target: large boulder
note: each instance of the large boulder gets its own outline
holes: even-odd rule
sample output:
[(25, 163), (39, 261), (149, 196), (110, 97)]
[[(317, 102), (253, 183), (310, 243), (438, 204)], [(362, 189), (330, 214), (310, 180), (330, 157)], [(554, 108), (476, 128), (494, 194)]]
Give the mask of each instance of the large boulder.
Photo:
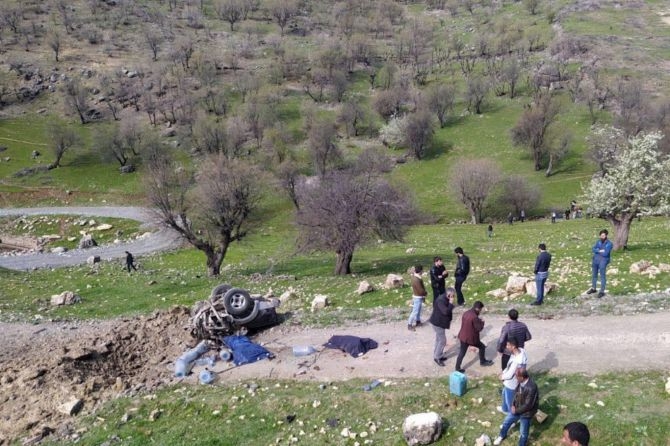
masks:
[(85, 234), (80, 240), (78, 246), (79, 249), (85, 249), (97, 246), (97, 243), (90, 234)]
[(374, 287), (367, 281), (366, 282), (365, 280), (360, 282), (357, 290), (357, 294), (361, 295), (370, 292), (374, 291)]
[(525, 292), (526, 283), (531, 279), (527, 277), (513, 275), (513, 276), (508, 277), (507, 283), (505, 289), (508, 294), (521, 293)]
[(629, 272), (631, 273), (635, 273), (640, 274), (644, 272), (653, 264), (649, 261), (645, 260), (641, 260), (639, 261), (634, 263), (630, 265)]
[[(526, 290), (526, 294), (533, 296), (536, 296), (537, 294), (536, 284), (534, 280), (526, 282), (525, 286)], [(558, 289), (558, 284), (552, 282), (546, 281), (544, 287), (544, 294), (545, 296), (551, 292)]]
[(402, 276), (394, 274), (388, 274), (384, 284), (385, 288), (389, 289), (398, 288), (402, 288), (404, 285), (404, 280)]
[(71, 291), (64, 291), (63, 293), (51, 296), (51, 302), (50, 300), (52, 306), (71, 305), (77, 303), (81, 301), (81, 297)]
[(508, 295), (507, 291), (505, 289), (499, 288), (487, 292), (486, 295), (499, 299), (505, 299)]
[(428, 445), (437, 441), (441, 436), (443, 427), (443, 423), (440, 415), (435, 412), (428, 412), (409, 415), (403, 422), (403, 436), (409, 446), (420, 445)]
[(670, 264), (662, 263), (661, 262), (658, 266), (659, 270), (662, 272), (666, 272), (666, 273), (670, 272)]

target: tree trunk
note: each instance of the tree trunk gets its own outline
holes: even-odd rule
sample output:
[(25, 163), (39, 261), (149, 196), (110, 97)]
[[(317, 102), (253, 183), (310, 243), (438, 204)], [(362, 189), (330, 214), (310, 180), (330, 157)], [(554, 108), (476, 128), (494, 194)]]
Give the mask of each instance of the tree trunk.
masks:
[(338, 251), (337, 254), (336, 264), (334, 274), (337, 275), (344, 275), (351, 274), (351, 267), (350, 267), (353, 256), (353, 252), (346, 252)]
[(208, 276), (211, 277), (219, 276), (221, 268), (222, 263), (225, 256), (225, 252), (227, 251), (227, 244), (225, 247), (221, 247), (217, 250), (211, 249), (203, 249), (207, 259), (207, 268)]
[(553, 163), (553, 157), (554, 156), (550, 155), (547, 169), (545, 173), (545, 176), (548, 177), (552, 175)]
[(618, 219), (614, 217), (609, 217), (608, 220), (613, 226), (615, 231), (613, 243), (613, 247), (615, 250), (622, 249), (626, 249), (629, 235), (630, 227), (635, 215), (634, 213), (625, 213)]

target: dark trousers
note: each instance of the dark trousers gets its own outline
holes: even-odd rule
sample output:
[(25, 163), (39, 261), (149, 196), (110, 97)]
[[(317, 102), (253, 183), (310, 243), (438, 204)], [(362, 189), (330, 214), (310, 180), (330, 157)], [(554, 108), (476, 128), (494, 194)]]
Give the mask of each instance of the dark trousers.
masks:
[(456, 291), (457, 297), (457, 303), (462, 306), (465, 302), (464, 296), (462, 292), (462, 286), (465, 280), (466, 280), (466, 276), (455, 276), (455, 284), (454, 286)]
[(131, 270), (131, 268), (136, 271), (137, 271), (137, 269), (135, 265), (131, 262), (127, 262), (127, 271), (130, 272)]
[(501, 360), (501, 369), (504, 370), (505, 370), (510, 359), (510, 355), (508, 354), (502, 353)]
[(438, 296), (445, 293), (446, 291), (446, 289), (440, 289), (440, 287), (432, 287), (433, 297), (433, 303), (435, 302)]
[[(469, 346), (467, 343), (460, 341), (460, 348), (455, 367), (457, 369), (461, 369), (461, 364)], [(485, 353), (486, 347), (480, 340), (479, 343), (473, 346), (479, 348), (479, 355), (480, 365), (486, 361)]]

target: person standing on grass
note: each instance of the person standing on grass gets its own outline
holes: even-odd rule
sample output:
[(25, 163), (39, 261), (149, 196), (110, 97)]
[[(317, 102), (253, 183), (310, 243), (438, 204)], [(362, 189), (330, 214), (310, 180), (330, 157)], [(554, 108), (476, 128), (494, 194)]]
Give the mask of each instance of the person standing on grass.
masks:
[(518, 321), (519, 314), (516, 309), (512, 308), (508, 313), (509, 321), (502, 327), (499, 339), (497, 345), (497, 350), (501, 355), (501, 367), (504, 371), (510, 358), (511, 351), (507, 350), (506, 345), (509, 338), (516, 338), (519, 348), (524, 348), (526, 342), (531, 340), (532, 336), (526, 324), (522, 322)]
[(435, 342), (433, 354), (434, 362), (441, 367), (445, 366), (444, 361), (447, 359), (443, 351), (447, 345), (447, 334), (452, 320), (454, 307), (453, 302), (455, 294), (454, 288), (450, 287), (445, 290), (445, 293), (439, 295), (433, 303), (433, 309), (429, 320), (435, 332)]
[(493, 237), (493, 228), (492, 224), (489, 224), (487, 230), (487, 235), (489, 239)]
[(420, 315), (421, 317), (421, 309), (427, 293), (423, 282), (421, 274), (424, 268), (419, 264), (415, 266), (411, 279), (411, 284), (413, 296), (412, 309), (408, 321), (408, 329), (411, 331), (415, 331), (415, 327), (421, 325)]
[(612, 242), (608, 238), (608, 231), (604, 229), (599, 232), (599, 238), (592, 249), (593, 256), (592, 261), (592, 283), (591, 287), (587, 292), (587, 294), (592, 294), (596, 292), (596, 288), (598, 276), (600, 274), (600, 290), (598, 293), (597, 297), (601, 298), (605, 295), (606, 283), (606, 268), (610, 261), (610, 257), (613, 246)]
[(457, 298), (457, 302), (459, 306), (465, 305), (465, 300), (462, 291), (462, 286), (468, 275), (470, 271), (470, 264), (469, 257), (465, 255), (463, 249), (460, 247), (456, 247), (454, 251), (457, 257), (457, 263), (454, 276), (455, 276), (455, 287)]
[(583, 423), (579, 422), (570, 422), (563, 427), (563, 435), (561, 439), (561, 445), (568, 446), (588, 446), (590, 441), (590, 433), (587, 426)]
[(127, 270), (130, 274), (131, 268), (136, 271), (137, 271), (137, 269), (134, 263), (134, 258), (132, 254), (128, 251), (125, 251), (126, 255), (126, 266)]
[(506, 348), (512, 353), (506, 367), (500, 375), (500, 378), (503, 384), (502, 397), (502, 405), (497, 407), (498, 412), (508, 414), (512, 405), (516, 388), (518, 384), (518, 380), (516, 374), (517, 368), (526, 368), (528, 360), (524, 349), (519, 348), (517, 339), (513, 337), (509, 337), (506, 344)]
[(476, 301), (471, 309), (463, 313), (461, 320), (461, 327), (458, 336), (460, 343), (459, 353), (457, 359), (455, 367), (456, 371), (463, 373), (466, 371), (461, 368), (462, 361), (466, 353), (469, 346), (473, 346), (479, 348), (479, 355), (480, 365), (485, 366), (493, 365), (493, 361), (486, 359), (485, 355), (486, 347), (480, 340), (480, 332), (483, 330), (485, 323), (483, 319), (479, 317), (484, 305), (481, 301)]
[(435, 302), (438, 296), (445, 293), (445, 280), (448, 275), (448, 271), (446, 271), (446, 267), (444, 265), (441, 257), (435, 256), (433, 265), (430, 270), (430, 278), (431, 286), (433, 293), (433, 303)]
[(537, 385), (530, 377), (526, 368), (520, 368), (516, 370), (516, 376), (519, 383), (516, 388), (513, 403), (508, 414), (502, 424), (499, 435), (494, 439), (493, 446), (499, 446), (507, 436), (509, 430), (513, 424), (518, 422), (520, 427), (520, 436), (518, 446), (527, 446), (531, 421), (539, 407), (539, 393)]
[(548, 275), (552, 256), (547, 251), (546, 244), (541, 243), (537, 246), (540, 252), (536, 259), (534, 270), (536, 287), (536, 300), (530, 304), (532, 305), (542, 305), (544, 294), (544, 288)]

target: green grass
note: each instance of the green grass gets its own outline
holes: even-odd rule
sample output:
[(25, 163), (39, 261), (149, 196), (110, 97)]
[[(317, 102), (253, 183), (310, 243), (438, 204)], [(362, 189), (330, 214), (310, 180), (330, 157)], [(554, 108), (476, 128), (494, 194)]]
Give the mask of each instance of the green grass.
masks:
[[(493, 378), (472, 380), (465, 395), (459, 398), (449, 394), (448, 378), (444, 376), (425, 380), (407, 379), (393, 380), (368, 392), (361, 390), (366, 382), (359, 380), (331, 383), (321, 387), (318, 383), (268, 380), (228, 382), (223, 375), (215, 386), (177, 385), (160, 390), (153, 399), (139, 396), (121, 398), (106, 404), (104, 408), (79, 423), (87, 427), (77, 444), (99, 445), (117, 436), (124, 445), (162, 444), (166, 446), (195, 444), (204, 445), (260, 445), (283, 444), (340, 445), (366, 444), (403, 445), (402, 424), (407, 415), (435, 410), (443, 419), (446, 429), (435, 445), (474, 444), (475, 439), (484, 433), (494, 438), (504, 417), (494, 409), (500, 403), (499, 382)], [(549, 415), (544, 424), (532, 423), (530, 441), (537, 446), (557, 445), (566, 422), (581, 420), (589, 425), (593, 445), (624, 445), (655, 446), (668, 445), (667, 433), (670, 429), (670, 401), (663, 389), (664, 374), (657, 372), (607, 374), (598, 376), (538, 374), (534, 376), (541, 394), (540, 409)], [(518, 429), (512, 429), (506, 443), (515, 444), (518, 438)], [(356, 438), (344, 438), (341, 433), (346, 427)], [(288, 415), (295, 416), (295, 421), (287, 422)], [(151, 413), (160, 413), (154, 422)], [(67, 444), (48, 441), (44, 444)]]

